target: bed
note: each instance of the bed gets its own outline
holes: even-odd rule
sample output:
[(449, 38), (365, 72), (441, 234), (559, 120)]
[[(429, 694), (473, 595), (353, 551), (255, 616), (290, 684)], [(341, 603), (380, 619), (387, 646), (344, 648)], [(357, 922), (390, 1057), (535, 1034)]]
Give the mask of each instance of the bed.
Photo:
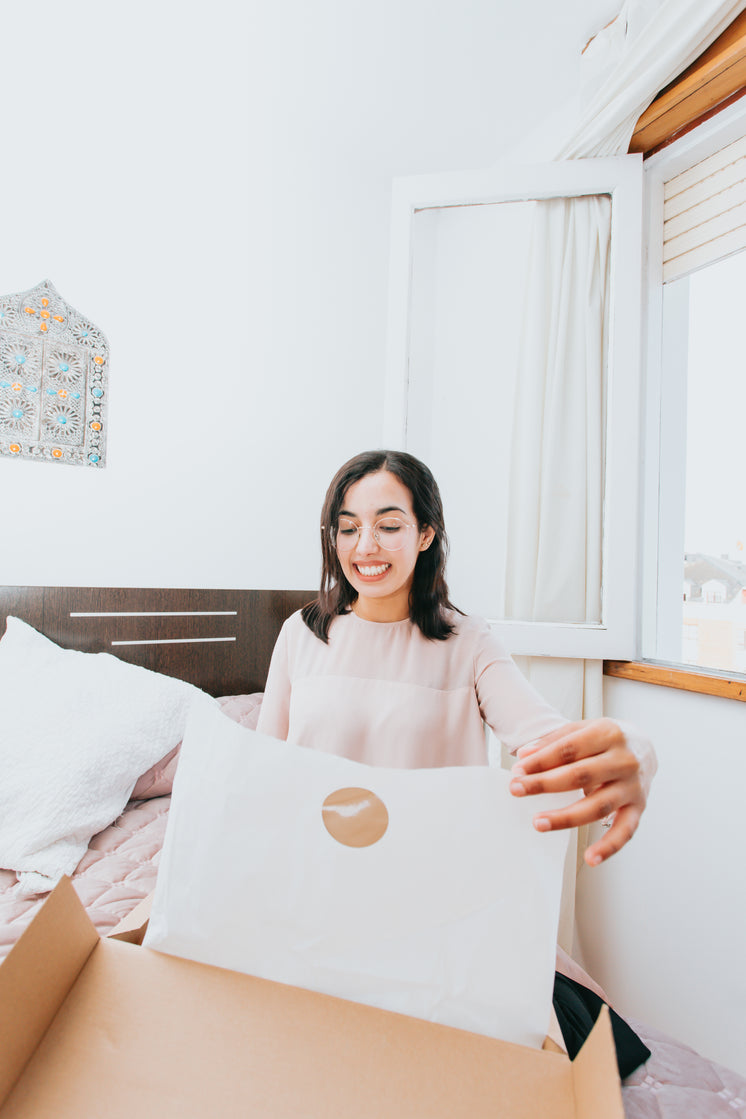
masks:
[[(121, 661), (190, 684), (217, 698), (227, 715), (246, 726), (255, 727), (273, 645), (285, 618), (313, 596), (312, 591), (0, 587), (0, 635), (8, 617), (20, 619), (64, 650), (113, 653)], [(72, 875), (73, 884), (101, 935), (109, 933), (154, 887), (169, 808), (171, 784), (178, 760), (177, 744), (140, 774), (128, 802), (117, 816), (91, 838)], [(680, 1116), (746, 1118), (746, 1080), (645, 1024), (629, 1020), (653, 1055), (623, 1083), (623, 1098), (628, 1119), (673, 1119)], [(0, 961), (45, 900), (43, 894), (20, 890), (17, 874), (0, 868)], [(577, 964), (563, 956), (560, 969), (589, 986), (596, 986)]]

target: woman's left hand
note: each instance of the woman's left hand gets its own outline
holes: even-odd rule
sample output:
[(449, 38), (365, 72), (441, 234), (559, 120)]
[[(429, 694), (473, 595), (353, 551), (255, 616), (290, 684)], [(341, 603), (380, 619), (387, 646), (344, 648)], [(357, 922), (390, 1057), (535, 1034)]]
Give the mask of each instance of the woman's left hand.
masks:
[(585, 862), (592, 866), (599, 864), (621, 849), (633, 836), (645, 807), (646, 797), (641, 781), (639, 760), (629, 748), (621, 728), (611, 719), (604, 718), (567, 724), (517, 752), (518, 763), (512, 769), (511, 794), (518, 796), (582, 789), (586, 796), (567, 808), (542, 814), (534, 818), (534, 826), (540, 831), (583, 826), (613, 816), (613, 822), (601, 838), (585, 851)]

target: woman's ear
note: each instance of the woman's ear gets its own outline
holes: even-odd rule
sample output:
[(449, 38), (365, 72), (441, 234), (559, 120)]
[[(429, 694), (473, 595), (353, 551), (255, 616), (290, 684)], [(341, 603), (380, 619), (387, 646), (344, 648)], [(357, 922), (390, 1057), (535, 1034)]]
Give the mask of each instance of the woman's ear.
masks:
[(427, 525), (421, 531), (421, 536), (419, 548), (420, 551), (427, 550), (433, 541), (435, 535), (435, 531), (431, 526)]

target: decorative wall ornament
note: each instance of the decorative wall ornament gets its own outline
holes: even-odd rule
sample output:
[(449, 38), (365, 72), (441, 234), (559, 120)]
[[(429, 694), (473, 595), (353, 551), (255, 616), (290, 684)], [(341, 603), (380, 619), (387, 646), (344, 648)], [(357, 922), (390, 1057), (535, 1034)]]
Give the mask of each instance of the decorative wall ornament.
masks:
[(50, 281), (46, 280), (29, 291), (0, 297), (0, 455), (97, 467), (105, 466), (109, 350), (107, 341), (99, 329), (63, 300)]

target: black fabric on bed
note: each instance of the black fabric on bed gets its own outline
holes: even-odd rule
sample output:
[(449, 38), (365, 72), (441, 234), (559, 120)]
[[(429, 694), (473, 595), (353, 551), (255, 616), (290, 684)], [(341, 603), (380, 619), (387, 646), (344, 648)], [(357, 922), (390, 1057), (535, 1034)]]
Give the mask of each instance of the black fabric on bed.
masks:
[[(554, 1007), (569, 1057), (573, 1059), (579, 1051), (591, 1030), (604, 1004), (602, 999), (594, 992), (575, 981), (557, 972), (555, 978), (553, 1001)], [(651, 1056), (651, 1052), (632, 1029), (613, 1009), (609, 1007), (620, 1077), (623, 1079), (628, 1076)]]

